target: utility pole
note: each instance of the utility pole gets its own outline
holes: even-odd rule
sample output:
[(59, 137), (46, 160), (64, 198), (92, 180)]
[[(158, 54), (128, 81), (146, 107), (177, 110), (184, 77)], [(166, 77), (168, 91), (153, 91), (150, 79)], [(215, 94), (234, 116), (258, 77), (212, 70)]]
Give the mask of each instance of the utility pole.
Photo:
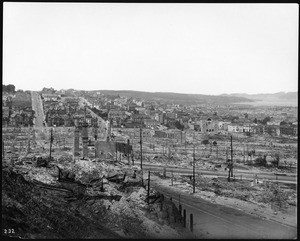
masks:
[(150, 169), (148, 172), (148, 188), (147, 192), (148, 200), (148, 204), (149, 206), (149, 202), (150, 190)]
[(94, 135), (95, 143), (97, 141), (98, 137), (98, 120), (96, 117), (96, 120), (94, 124)]
[(185, 133), (185, 153), (186, 151), (186, 131)]
[(230, 182), (230, 177), (233, 177), (233, 155), (232, 140), (232, 135), (231, 138), (231, 159), (229, 160), (228, 158), (227, 162), (228, 160), (228, 166), (227, 166), (229, 170), (228, 171), (228, 182)]
[(140, 130), (140, 147), (141, 161), (141, 165), (140, 163), (141, 167), (141, 171), (142, 169), (142, 119), (141, 117)]
[(182, 129), (181, 131), (181, 146), (182, 144)]
[(49, 161), (51, 161), (51, 157), (52, 145), (54, 139), (53, 138), (53, 128), (51, 128), (50, 133), (50, 156)]
[(193, 193), (195, 193), (195, 144), (193, 147)]
[(245, 145), (243, 145), (243, 162), (245, 162)]
[(233, 177), (233, 153), (232, 140), (232, 134), (231, 137), (231, 166), (232, 164), (231, 169), (231, 177)]
[(118, 153), (117, 148), (117, 142), (115, 142), (116, 154), (116, 163), (118, 159), (117, 156)]

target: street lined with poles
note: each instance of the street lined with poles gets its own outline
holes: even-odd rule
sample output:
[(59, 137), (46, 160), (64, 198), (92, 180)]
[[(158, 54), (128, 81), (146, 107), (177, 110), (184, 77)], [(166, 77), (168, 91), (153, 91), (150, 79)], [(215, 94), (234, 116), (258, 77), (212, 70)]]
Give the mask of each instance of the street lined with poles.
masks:
[(297, 227), (279, 223), (271, 220), (268, 220), (252, 215), (246, 213), (241, 210), (212, 203), (203, 199), (195, 197), (189, 193), (181, 192), (173, 190), (172, 187), (161, 186), (154, 176), (151, 180), (151, 187), (162, 193), (167, 197), (172, 199), (176, 206), (181, 205), (181, 209), (186, 211), (186, 217), (193, 213), (193, 233), (197, 236), (202, 238), (217, 239), (235, 239), (239, 238), (256, 239), (291, 239), (297, 237)]

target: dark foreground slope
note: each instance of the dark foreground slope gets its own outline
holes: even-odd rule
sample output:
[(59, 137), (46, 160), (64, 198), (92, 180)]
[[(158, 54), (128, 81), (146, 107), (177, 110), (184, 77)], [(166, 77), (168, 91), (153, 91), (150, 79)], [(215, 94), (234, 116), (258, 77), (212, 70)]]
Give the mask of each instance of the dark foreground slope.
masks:
[[(54, 160), (47, 166), (33, 165), (32, 161), (24, 159), (8, 164), (3, 159), (2, 166), (2, 225), (5, 236), (24, 238), (51, 238), (108, 239), (131, 238), (138, 239), (161, 238), (195, 238), (191, 232), (183, 227), (178, 216), (178, 212), (171, 201), (159, 198), (148, 204), (146, 200), (147, 192), (144, 186), (141, 186), (141, 174), (138, 170), (136, 178), (131, 178), (133, 170), (130, 166), (108, 164), (110, 162), (81, 160), (72, 161), (66, 158), (62, 158)], [(75, 174), (76, 180), (57, 179), (57, 167), (60, 162), (61, 175), (68, 173)], [(152, 190), (150, 194), (155, 197), (160, 194)], [(104, 175), (108, 178), (96, 178)]]
[(21, 174), (18, 174), (8, 168), (2, 169), (2, 228), (7, 232), (6, 236), (25, 238), (84, 238), (95, 238), (99, 239), (116, 238), (120, 238), (119, 235), (102, 226), (100, 222), (84, 216), (78, 212), (76, 208), (67, 202), (55, 195), (47, 195), (33, 184), (25, 179)]

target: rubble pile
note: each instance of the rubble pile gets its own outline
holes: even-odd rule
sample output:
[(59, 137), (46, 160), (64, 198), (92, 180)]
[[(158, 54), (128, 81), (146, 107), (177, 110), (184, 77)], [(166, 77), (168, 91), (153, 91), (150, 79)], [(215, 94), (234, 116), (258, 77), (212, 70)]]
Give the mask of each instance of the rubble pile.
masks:
[[(257, 185), (253, 185), (251, 181), (243, 180), (237, 180), (230, 182), (216, 178), (208, 178), (198, 175), (196, 179), (196, 187), (203, 191), (207, 191), (212, 192), (217, 195), (225, 197), (239, 199), (245, 201), (249, 201), (262, 204), (270, 204), (273, 209), (277, 209), (279, 208), (284, 209), (288, 207), (287, 205), (296, 205), (296, 195), (295, 191), (287, 188), (285, 190), (284, 185), (281, 185), (270, 182), (258, 183)], [(186, 181), (191, 184), (193, 183), (186, 178), (185, 182)]]
[(286, 209), (289, 205), (296, 206), (297, 195), (294, 191), (290, 190), (286, 190), (278, 185), (274, 183), (268, 183), (262, 191), (262, 195), (256, 196), (255, 201), (268, 204), (269, 203), (271, 203), (272, 208), (276, 210), (282, 209)]
[(12, 169), (7, 167), (2, 170), (2, 227), (13, 229), (14, 233), (11, 236), (22, 238), (108, 238), (119, 238), (120, 236), (102, 226), (100, 222), (96, 223), (77, 212), (73, 208), (69, 203), (58, 195), (54, 195), (54, 191), (48, 191), (39, 187), (32, 182), (26, 180), (22, 175), (17, 173)]
[[(18, 222), (26, 225), (38, 225), (27, 232), (25, 228), (19, 231), (20, 237), (59, 238), (69, 237), (94, 238), (101, 238), (100, 231), (93, 231), (93, 235), (88, 233), (88, 229), (96, 229), (112, 230), (113, 232), (107, 234), (107, 238), (114, 233), (117, 237), (136, 238), (163, 237), (159, 234), (167, 231), (171, 237), (178, 237), (179, 233), (173, 228), (165, 226), (179, 221), (178, 214), (174, 215), (175, 205), (160, 198), (148, 206), (147, 199), (147, 190), (141, 185), (142, 173), (139, 167), (99, 159), (87, 160), (75, 160), (67, 153), (56, 156), (50, 160), (46, 158), (46, 166), (38, 165), (37, 156), (31, 154), (12, 166), (7, 160), (2, 163), (2, 167), (11, 170), (10, 172), (19, 177), (19, 182), (29, 188), (20, 187), (11, 189), (8, 196), (6, 189), (11, 188), (12, 184), (8, 174), (3, 177), (7, 180), (2, 185), (4, 204), (3, 208), (8, 212), (14, 203), (13, 209), (18, 213), (21, 207), (23, 211)], [(1, 218), (7, 226), (13, 222), (8, 214)], [(27, 192), (24, 196), (26, 207), (16, 201), (22, 197), (23, 192)], [(159, 195), (151, 190), (150, 195)], [(88, 228), (83, 223), (92, 224)], [(30, 220), (29, 224), (27, 215), (31, 215)], [(81, 230), (80, 225), (87, 228)], [(147, 212), (152, 215), (146, 217)], [(13, 226), (20, 226), (16, 222)], [(76, 230), (71, 235), (72, 229)], [(44, 160), (42, 156), (40, 160)]]

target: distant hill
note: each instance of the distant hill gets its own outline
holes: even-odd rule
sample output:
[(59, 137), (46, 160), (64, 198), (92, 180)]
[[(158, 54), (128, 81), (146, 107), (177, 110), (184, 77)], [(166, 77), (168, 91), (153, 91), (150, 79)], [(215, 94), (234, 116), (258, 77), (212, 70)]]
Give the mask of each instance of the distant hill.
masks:
[(235, 97), (241, 97), (245, 98), (250, 99), (256, 102), (272, 104), (285, 104), (297, 105), (298, 101), (298, 92), (277, 92), (279, 93), (267, 94), (248, 94), (242, 93), (224, 94), (220, 96)]
[(167, 103), (184, 104), (226, 104), (235, 103), (248, 102), (252, 102), (253, 100), (244, 97), (234, 96), (225, 96), (194, 94), (173, 93), (171, 92), (145, 92), (141, 91), (123, 90), (99, 90), (91, 92), (95, 92), (99, 91), (103, 94), (110, 95), (118, 95), (128, 97), (138, 98), (147, 100), (162, 101)]

